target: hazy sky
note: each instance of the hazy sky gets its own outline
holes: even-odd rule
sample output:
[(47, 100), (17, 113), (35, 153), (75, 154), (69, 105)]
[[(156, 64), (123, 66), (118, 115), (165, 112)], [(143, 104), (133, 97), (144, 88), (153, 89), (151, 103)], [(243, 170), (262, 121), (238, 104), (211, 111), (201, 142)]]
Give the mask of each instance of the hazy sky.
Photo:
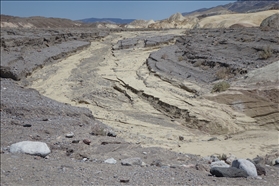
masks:
[(148, 0), (142, 1), (53, 1), (15, 1), (1, 0), (1, 14), (24, 17), (37, 16), (51, 17), (66, 18), (70, 19), (75, 20), (94, 17), (95, 18), (114, 18), (131, 19), (158, 20), (167, 18), (173, 14), (178, 12), (182, 13), (184, 12), (188, 12), (202, 8), (208, 8), (213, 7), (219, 5), (227, 4), (234, 1), (146, 1)]

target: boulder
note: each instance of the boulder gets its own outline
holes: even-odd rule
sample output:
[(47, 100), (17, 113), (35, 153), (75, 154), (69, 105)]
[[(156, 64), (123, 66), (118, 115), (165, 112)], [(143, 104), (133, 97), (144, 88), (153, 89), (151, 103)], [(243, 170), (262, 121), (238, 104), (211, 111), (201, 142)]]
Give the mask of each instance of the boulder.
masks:
[(216, 176), (217, 177), (228, 177), (232, 178), (239, 177), (247, 177), (249, 176), (246, 171), (242, 170), (244, 169), (239, 169), (235, 167), (214, 167), (210, 169), (210, 172), (211, 174)]
[(220, 161), (212, 162), (210, 166), (211, 168), (216, 167), (231, 167), (222, 160)]
[(232, 167), (237, 167), (235, 168), (241, 169), (247, 172), (248, 175), (252, 177), (257, 177), (258, 175), (257, 176), (257, 171), (255, 165), (251, 162), (249, 160), (241, 159), (236, 159), (238, 160), (234, 160), (232, 163)]
[(10, 152), (13, 153), (24, 153), (32, 155), (38, 155), (44, 157), (48, 155), (51, 151), (47, 144), (43, 142), (33, 141), (23, 141), (11, 145), (10, 148)]
[(138, 165), (142, 165), (142, 162), (141, 158), (135, 157), (137, 158), (131, 158), (123, 159), (121, 162), (122, 165), (127, 166)]

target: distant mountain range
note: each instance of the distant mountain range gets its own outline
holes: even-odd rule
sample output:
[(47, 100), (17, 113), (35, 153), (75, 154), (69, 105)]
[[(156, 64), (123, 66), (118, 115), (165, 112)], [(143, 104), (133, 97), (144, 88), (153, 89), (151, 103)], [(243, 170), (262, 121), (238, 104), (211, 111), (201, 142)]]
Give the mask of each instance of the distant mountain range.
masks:
[(128, 24), (134, 21), (136, 19), (128, 19), (112, 18), (89, 18), (85, 19), (77, 20), (84, 23), (101, 23), (99, 22), (105, 23), (120, 24)]

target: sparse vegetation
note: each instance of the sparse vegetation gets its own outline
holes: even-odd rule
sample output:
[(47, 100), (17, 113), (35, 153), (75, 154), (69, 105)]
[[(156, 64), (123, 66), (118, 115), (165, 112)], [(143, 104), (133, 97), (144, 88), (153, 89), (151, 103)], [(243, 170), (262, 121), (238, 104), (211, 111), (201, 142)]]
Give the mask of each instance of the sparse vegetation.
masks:
[(211, 92), (213, 93), (216, 92), (222, 92), (227, 90), (230, 86), (230, 84), (226, 81), (221, 81), (223, 82), (216, 83), (213, 87)]
[(221, 67), (216, 73), (216, 77), (219, 79), (223, 79), (227, 78), (229, 74), (229, 70), (227, 68), (223, 67)]
[(272, 55), (272, 49), (271, 51), (270, 46), (266, 46), (262, 49), (264, 50), (260, 52), (259, 55), (260, 59), (267, 59), (271, 57)]
[(223, 153), (222, 155), (220, 154), (216, 157), (220, 160), (224, 160), (224, 162), (227, 158), (227, 155)]
[(102, 136), (106, 136), (106, 131), (105, 127), (100, 125), (101, 124), (94, 124), (96, 125), (92, 126), (91, 130), (91, 134), (93, 135)]

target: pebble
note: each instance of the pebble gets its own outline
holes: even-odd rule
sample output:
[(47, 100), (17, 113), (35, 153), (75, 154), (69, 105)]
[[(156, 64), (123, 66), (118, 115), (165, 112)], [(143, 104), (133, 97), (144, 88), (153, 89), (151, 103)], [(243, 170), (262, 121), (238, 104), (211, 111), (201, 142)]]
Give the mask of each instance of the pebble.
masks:
[(24, 124), (23, 127), (31, 127), (33, 125), (29, 124)]
[(217, 137), (213, 137), (207, 140), (210, 141), (214, 141), (219, 139)]
[(90, 145), (91, 141), (88, 139), (84, 139), (83, 142), (88, 145)]
[(80, 140), (73, 140), (72, 143), (79, 143)]
[(138, 165), (142, 165), (142, 161), (141, 158), (135, 157), (137, 158), (130, 158), (124, 159), (121, 161), (121, 165), (127, 166)]
[(67, 134), (66, 135), (67, 138), (71, 138), (74, 137), (74, 133), (72, 132), (71, 132)]
[(123, 179), (125, 178), (119, 180), (121, 181), (119, 182), (124, 183), (128, 183), (129, 181), (129, 179)]
[(106, 160), (103, 162), (110, 164), (116, 164), (118, 162), (113, 158), (111, 158)]

